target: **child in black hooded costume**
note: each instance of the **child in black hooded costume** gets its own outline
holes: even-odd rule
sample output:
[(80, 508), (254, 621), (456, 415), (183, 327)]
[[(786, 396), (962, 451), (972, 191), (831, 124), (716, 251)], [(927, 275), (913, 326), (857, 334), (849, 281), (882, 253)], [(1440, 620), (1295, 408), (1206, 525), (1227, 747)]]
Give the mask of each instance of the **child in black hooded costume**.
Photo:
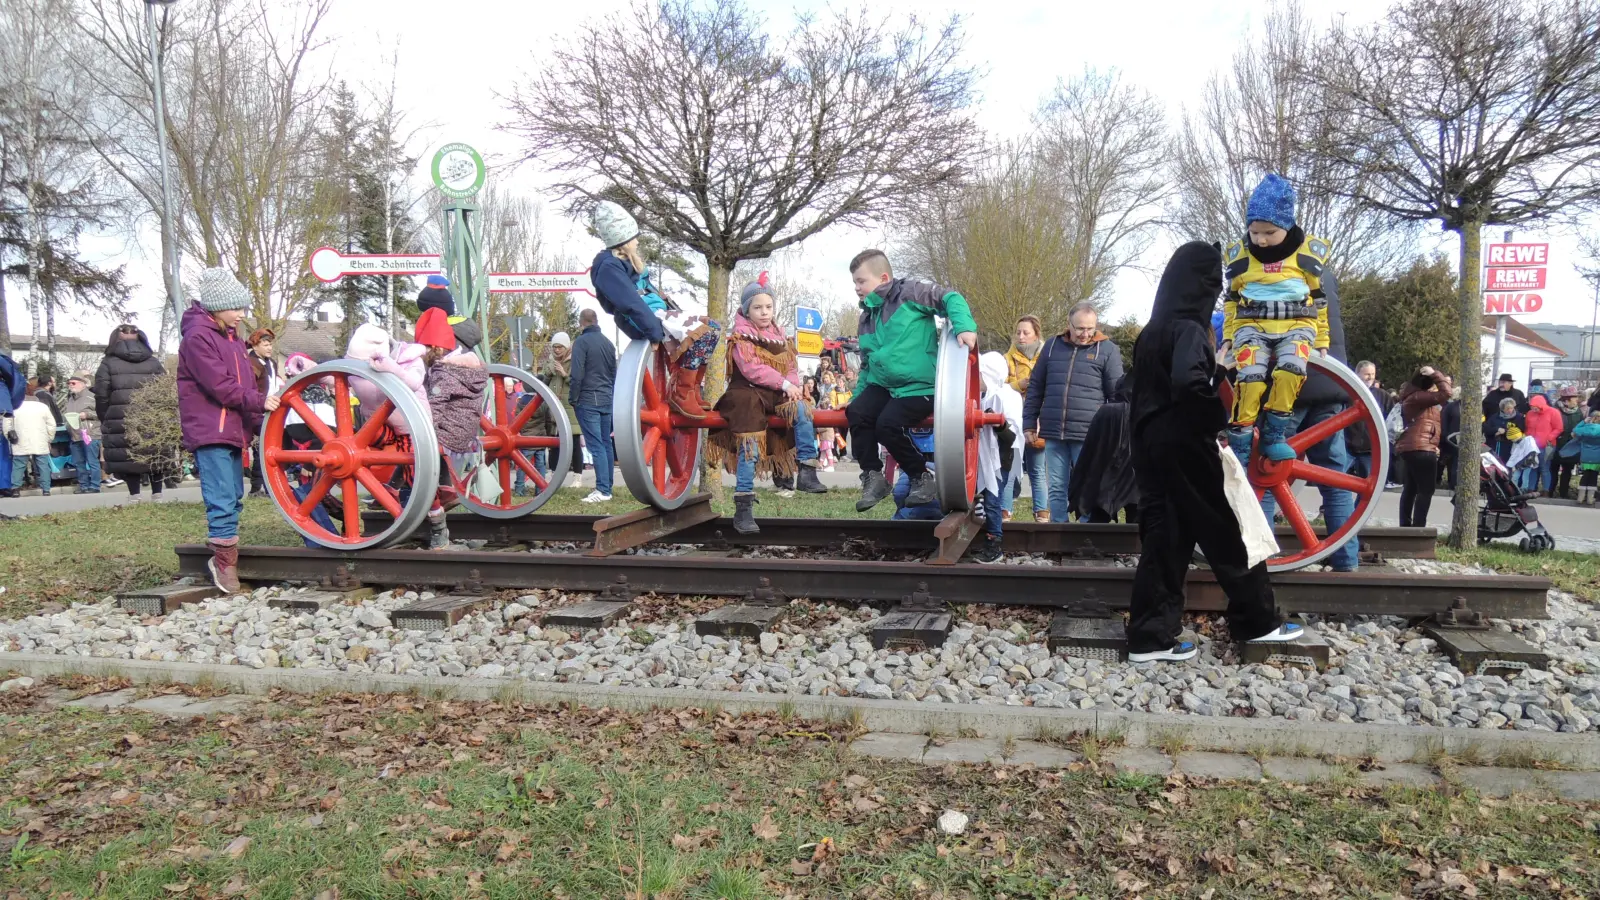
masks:
[(1130, 661), (1185, 660), (1196, 655), (1194, 643), (1179, 640), (1187, 571), (1197, 541), (1229, 601), (1226, 616), (1234, 640), (1290, 641), (1299, 638), (1302, 628), (1282, 621), (1264, 562), (1250, 568), (1237, 519), (1225, 498), (1218, 435), (1228, 425), (1228, 415), (1216, 391), (1221, 378), (1210, 318), (1222, 285), (1222, 259), (1217, 246), (1193, 241), (1176, 250), (1161, 278), (1151, 317), (1135, 345), (1131, 393), (1132, 451), (1139, 498), (1140, 558), (1133, 585), (1128, 632)]

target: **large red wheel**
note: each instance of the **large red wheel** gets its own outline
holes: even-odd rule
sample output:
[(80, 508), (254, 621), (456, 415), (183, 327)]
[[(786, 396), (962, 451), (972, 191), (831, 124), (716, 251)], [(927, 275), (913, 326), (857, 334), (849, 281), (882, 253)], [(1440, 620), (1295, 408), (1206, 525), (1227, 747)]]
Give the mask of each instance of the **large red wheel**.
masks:
[(1003, 416), (996, 413), (985, 414), (982, 408), (982, 384), (977, 355), (959, 342), (954, 333), (947, 329), (941, 339), (936, 372), (933, 419), (934, 433), (934, 470), (941, 506), (947, 512), (973, 510), (977, 493), (979, 441), (981, 430), (986, 424), (1001, 424)]
[[(1314, 355), (1310, 360), (1311, 368), (1322, 370), (1345, 394), (1350, 404), (1338, 414), (1301, 430), (1288, 440), (1298, 458), (1275, 463), (1259, 454), (1259, 439), (1254, 443), (1247, 474), (1259, 498), (1271, 494), (1277, 507), (1300, 541), (1300, 549), (1275, 556), (1268, 563), (1269, 572), (1294, 571), (1320, 562), (1358, 533), (1376, 511), (1377, 499), (1383, 493), (1390, 451), (1384, 416), (1369, 390), (1349, 368), (1333, 359)], [(1308, 450), (1353, 425), (1366, 429), (1372, 450), (1371, 471), (1363, 478), (1308, 462)], [(1315, 515), (1300, 504), (1296, 488), (1336, 487), (1355, 494), (1354, 512), (1338, 530), (1319, 537), (1311, 523)], [(1231, 412), (1233, 395), (1225, 383), (1222, 399)]]
[(659, 345), (637, 339), (629, 344), (618, 363), (613, 403), (613, 428), (618, 463), (625, 484), (634, 497), (660, 510), (678, 509), (692, 493), (699, 470), (704, 431), (702, 425), (674, 416), (668, 405), (668, 363), (666, 351)]
[[(555, 496), (570, 465), (573, 451), (572, 426), (560, 399), (544, 383), (526, 371), (510, 365), (496, 364), (487, 367), (490, 385), (480, 423), (480, 439), (483, 449), (483, 465), (489, 467), (500, 490), (493, 500), (475, 494), (476, 468), (451, 475), (464, 507), (481, 516), (500, 519), (516, 518), (531, 514)], [(557, 433), (551, 437), (522, 434), (541, 409), (548, 410)], [(518, 470), (536, 487), (533, 494), (521, 498), (512, 494)], [(516, 396), (507, 390), (507, 380), (518, 381), (533, 398), (519, 410)], [(545, 450), (548, 475), (540, 474), (534, 464), (534, 452)]]
[[(262, 463), (269, 494), (290, 525), (307, 539), (331, 549), (354, 550), (385, 546), (404, 540), (423, 522), (437, 490), (440, 461), (434, 431), (426, 408), (396, 376), (372, 371), (363, 361), (337, 360), (319, 365), (289, 381), (283, 389), (281, 406), (266, 418), (261, 431)], [(352, 401), (351, 380), (362, 378), (376, 386), (383, 397), (377, 408), (360, 420)], [(368, 529), (361, 518), (364, 493), (392, 516), (388, 524)], [(286, 433), (292, 413), (309, 431), (309, 440), (301, 447)], [(400, 434), (389, 420), (403, 415), (412, 434)], [(315, 387), (327, 392), (326, 404), (306, 395)]]

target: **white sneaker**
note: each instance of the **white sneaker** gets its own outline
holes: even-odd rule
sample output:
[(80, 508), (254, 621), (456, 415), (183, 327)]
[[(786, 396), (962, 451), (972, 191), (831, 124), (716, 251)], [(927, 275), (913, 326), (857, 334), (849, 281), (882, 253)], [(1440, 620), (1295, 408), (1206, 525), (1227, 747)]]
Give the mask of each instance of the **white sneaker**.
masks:
[(613, 499), (612, 495), (602, 493), (597, 490), (593, 490), (585, 497), (580, 502), (589, 503), (609, 502)]
[(1288, 642), (1297, 640), (1304, 635), (1305, 629), (1300, 625), (1293, 623), (1286, 623), (1264, 635), (1253, 639), (1249, 642)]
[(139, 503), (145, 501), (146, 497), (142, 495), (134, 495), (128, 498), (128, 503)]
[(120, 485), (124, 483), (122, 480), (111, 476), (107, 476), (102, 479), (102, 487), (112, 487)]
[(581, 473), (571, 472), (569, 470), (564, 483), (564, 487), (581, 489), (582, 485), (582, 477)]
[(795, 491), (791, 489), (781, 489), (774, 492), (777, 496), (784, 498), (793, 498), (795, 495)]
[(833, 465), (829, 465), (824, 467), (823, 471), (831, 473), (835, 471), (835, 467)]

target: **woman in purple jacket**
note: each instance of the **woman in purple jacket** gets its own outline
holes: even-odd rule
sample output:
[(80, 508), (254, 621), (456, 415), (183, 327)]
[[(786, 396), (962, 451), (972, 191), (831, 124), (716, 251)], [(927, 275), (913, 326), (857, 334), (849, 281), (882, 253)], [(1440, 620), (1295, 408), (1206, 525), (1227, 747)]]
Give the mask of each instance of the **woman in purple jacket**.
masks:
[(184, 448), (194, 453), (207, 515), (208, 542), (214, 557), (207, 563), (217, 588), (232, 594), (240, 589), (237, 573), (239, 517), (243, 507), (243, 453), (265, 414), (277, 408), (280, 398), (259, 392), (245, 347), (235, 329), (252, 301), (247, 290), (229, 271), (213, 267), (201, 273), (199, 299), (182, 317), (177, 383)]

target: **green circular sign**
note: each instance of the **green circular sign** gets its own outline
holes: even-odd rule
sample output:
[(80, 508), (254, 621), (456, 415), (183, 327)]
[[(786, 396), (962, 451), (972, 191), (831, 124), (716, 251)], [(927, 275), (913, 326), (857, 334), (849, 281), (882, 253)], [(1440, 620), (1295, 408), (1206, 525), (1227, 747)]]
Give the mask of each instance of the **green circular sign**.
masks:
[(482, 157), (475, 149), (466, 144), (457, 142), (444, 145), (438, 150), (433, 159), (431, 169), (432, 180), (438, 189), (447, 196), (456, 199), (465, 199), (477, 194), (485, 182), (486, 167)]

